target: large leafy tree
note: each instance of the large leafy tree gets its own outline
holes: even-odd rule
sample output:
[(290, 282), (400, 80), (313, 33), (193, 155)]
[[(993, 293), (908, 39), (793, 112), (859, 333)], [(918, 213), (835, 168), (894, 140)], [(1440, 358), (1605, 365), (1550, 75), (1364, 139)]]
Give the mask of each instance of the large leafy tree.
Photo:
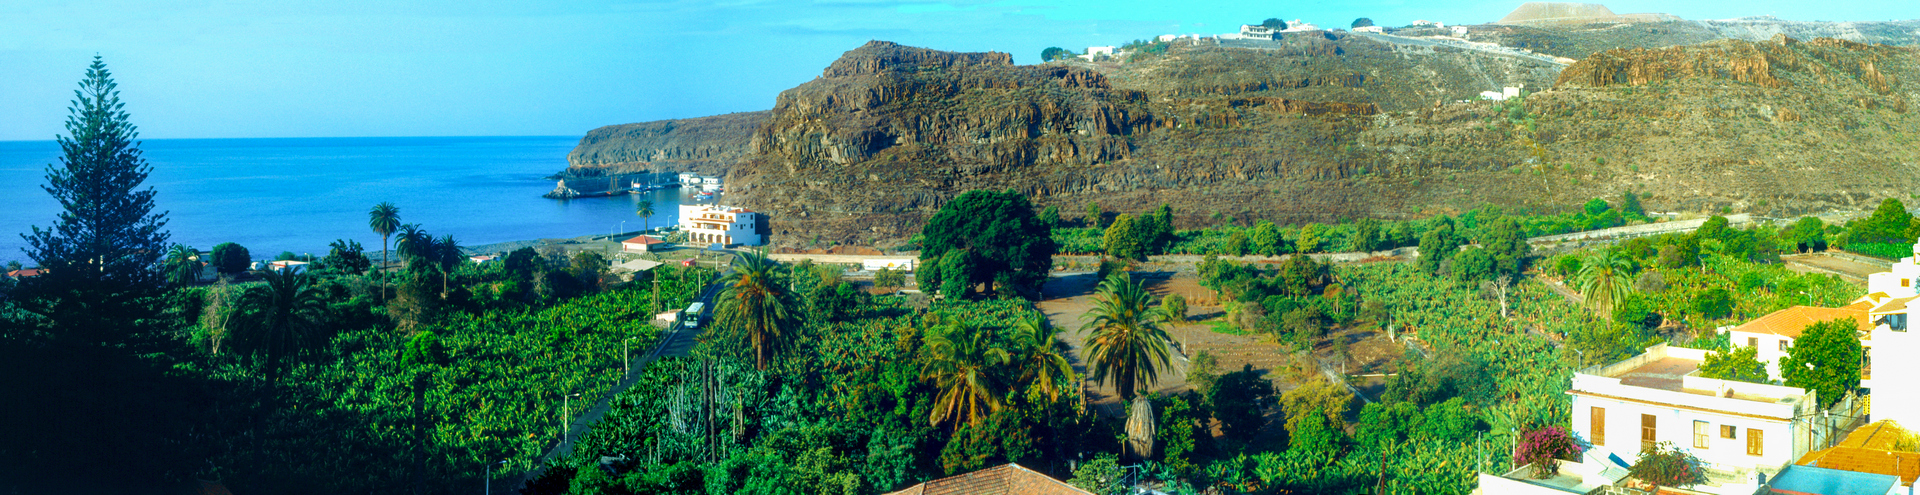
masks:
[(936, 426), (952, 420), (975, 426), (990, 413), (1005, 407), (1006, 388), (996, 373), (999, 367), (1012, 361), (1012, 355), (1005, 350), (994, 346), (992, 332), (959, 323), (946, 323), (935, 327), (928, 333), (923, 350), (925, 358), (921, 379), (932, 383), (937, 392), (929, 421)]
[(1125, 273), (1118, 273), (1102, 282), (1094, 298), (1095, 308), (1082, 317), (1089, 320), (1080, 331), (1088, 333), (1086, 350), (1088, 361), (1093, 369), (1092, 379), (1103, 385), (1112, 378), (1122, 399), (1131, 401), (1137, 388), (1149, 387), (1157, 381), (1158, 371), (1169, 366), (1168, 337), (1158, 325), (1163, 314), (1153, 308), (1150, 294), (1140, 285), (1129, 281)]
[(1631, 259), (1610, 251), (1602, 251), (1586, 258), (1576, 276), (1579, 283), (1580, 291), (1589, 306), (1602, 315), (1611, 315), (1614, 306), (1622, 302), (1632, 289), (1633, 276)]
[(957, 267), (951, 270), (925, 270), (921, 275), (929, 286), (960, 289), (952, 297), (962, 297), (981, 284), (992, 284), (1002, 295), (1036, 296), (1051, 264), (1051, 257), (1056, 248), (1049, 227), (1039, 220), (1027, 198), (1019, 192), (977, 190), (965, 193), (944, 205), (928, 222), (923, 231), (921, 262), (923, 266)]
[(1701, 466), (1702, 462), (1687, 451), (1667, 442), (1659, 442), (1650, 449), (1644, 449), (1629, 470), (1629, 475), (1637, 479), (1657, 486), (1680, 487), (1688, 487), (1708, 482)]
[(798, 320), (793, 297), (786, 285), (775, 280), (775, 263), (760, 252), (736, 254), (733, 266), (734, 272), (721, 281), (723, 285), (716, 302), (714, 327), (726, 338), (743, 342), (751, 348), (755, 356), (756, 368), (764, 372), (772, 359), (790, 345), (791, 334), (797, 326)]
[(1765, 362), (1757, 359), (1757, 348), (1743, 346), (1724, 352), (1712, 352), (1707, 354), (1699, 369), (1701, 376), (1709, 378), (1757, 383), (1767, 383), (1769, 379)]
[(1780, 367), (1787, 386), (1799, 387), (1816, 393), (1821, 408), (1827, 408), (1858, 387), (1861, 379), (1862, 346), (1856, 333), (1858, 324), (1852, 318), (1841, 318), (1833, 320), (1813, 323), (1806, 327), (1788, 350), (1788, 355), (1781, 358)]
[(137, 128), (131, 124), (118, 96), (117, 86), (102, 60), (96, 56), (76, 91), (65, 127), (67, 134), (57, 138), (63, 152), (60, 165), (49, 165), (43, 189), (63, 207), (52, 227), (45, 229), (35, 226), (23, 237), (27, 243), (26, 254), (47, 271), (25, 283), (22, 307), (55, 327), (57, 334), (83, 342), (107, 342), (124, 338), (133, 321), (155, 317), (156, 306), (145, 301), (158, 295), (166, 280), (155, 268), (168, 247), (165, 212), (154, 212), (154, 189), (140, 189), (151, 171), (139, 148)]

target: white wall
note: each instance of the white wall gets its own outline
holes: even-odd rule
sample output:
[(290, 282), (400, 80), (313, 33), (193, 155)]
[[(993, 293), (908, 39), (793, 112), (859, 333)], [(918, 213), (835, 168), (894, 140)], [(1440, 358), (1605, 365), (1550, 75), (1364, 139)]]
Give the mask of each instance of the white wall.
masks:
[[(1796, 459), (1804, 452), (1804, 448), (1795, 449), (1794, 426), (1784, 421), (1773, 421), (1723, 414), (1716, 414), (1677, 408), (1577, 395), (1573, 399), (1573, 428), (1582, 438), (1592, 441), (1591, 414), (1593, 406), (1604, 408), (1606, 416), (1606, 435), (1603, 447), (1618, 454), (1629, 463), (1634, 462), (1641, 450), (1640, 445), (1642, 414), (1654, 415), (1656, 421), (1655, 438), (1691, 452), (1696, 457), (1718, 469), (1732, 471), (1759, 469), (1769, 470)], [(1746, 446), (1750, 428), (1763, 430), (1763, 456), (1747, 455)], [(1694, 449), (1693, 424), (1696, 420), (1708, 422), (1709, 433), (1707, 449)], [(1719, 430), (1722, 425), (1736, 426), (1737, 430), (1735, 439), (1721, 438)]]
[(1736, 331), (1729, 330), (1731, 346), (1738, 347), (1746, 347), (1750, 338), (1757, 339), (1758, 346), (1755, 358), (1768, 363), (1769, 379), (1777, 381), (1783, 380), (1779, 365), (1781, 358), (1786, 356), (1787, 352), (1781, 349), (1780, 342), (1785, 341), (1791, 348), (1791, 338), (1770, 333), (1763, 333)]

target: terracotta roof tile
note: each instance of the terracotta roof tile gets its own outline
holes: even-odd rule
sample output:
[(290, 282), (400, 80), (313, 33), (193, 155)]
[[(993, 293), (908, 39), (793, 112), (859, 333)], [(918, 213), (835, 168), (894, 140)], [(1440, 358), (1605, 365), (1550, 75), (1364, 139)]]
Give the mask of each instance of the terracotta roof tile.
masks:
[(1007, 464), (995, 467), (926, 482), (888, 495), (1089, 495), (1093, 494), (1040, 473), (1034, 472), (1016, 464)]
[(1902, 313), (1906, 312), (1910, 303), (1917, 297), (1908, 297), (1891, 299), (1883, 302), (1878, 306), (1870, 310), (1870, 313), (1875, 314)]
[(1734, 331), (1753, 333), (1763, 333), (1795, 338), (1808, 326), (1814, 323), (1842, 318), (1853, 318), (1856, 322), (1859, 331), (1871, 331), (1874, 326), (1869, 320), (1868, 311), (1851, 306), (1839, 308), (1827, 308), (1807, 306), (1794, 306), (1777, 311), (1736, 327)]
[(1798, 460), (1795, 464), (1831, 469), (1898, 476), (1902, 479), (1901, 484), (1912, 484), (1920, 475), (1920, 453), (1891, 450), (1895, 442), (1908, 433), (1896, 423), (1884, 420), (1857, 429), (1835, 447), (1809, 453)]
[(621, 242), (627, 244), (642, 244), (649, 245), (666, 243), (663, 240), (653, 237), (645, 235), (641, 235)]

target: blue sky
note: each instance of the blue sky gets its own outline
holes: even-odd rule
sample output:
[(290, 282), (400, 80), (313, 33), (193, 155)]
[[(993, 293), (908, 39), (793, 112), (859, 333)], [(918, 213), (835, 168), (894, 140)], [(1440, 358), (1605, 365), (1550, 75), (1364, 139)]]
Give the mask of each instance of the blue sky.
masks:
[[(1451, 23), (1482, 23), (1498, 19), (1521, 2), (1372, 0), (1330, 2), (1001, 0), (932, 2), (891, 0), (562, 2), (293, 0), (259, 1), (216, 0), (63, 2), (6, 0), (0, 8), (0, 140), (45, 140), (60, 132), (71, 91), (93, 54), (102, 54), (116, 75), (129, 111), (146, 138), (513, 135), (577, 135), (601, 125), (770, 108), (778, 92), (811, 79), (841, 53), (874, 38), (946, 50), (1010, 52), (1017, 63), (1032, 63), (1047, 45), (1080, 49), (1169, 33), (1221, 33), (1269, 17), (1298, 18), (1330, 27), (1364, 16), (1388, 26), (1423, 18)], [(1776, 0), (1685, 2), (1606, 2), (1614, 12), (1667, 12), (1694, 20), (1770, 14), (1793, 20), (1884, 20), (1920, 18), (1920, 2), (1813, 2)]]

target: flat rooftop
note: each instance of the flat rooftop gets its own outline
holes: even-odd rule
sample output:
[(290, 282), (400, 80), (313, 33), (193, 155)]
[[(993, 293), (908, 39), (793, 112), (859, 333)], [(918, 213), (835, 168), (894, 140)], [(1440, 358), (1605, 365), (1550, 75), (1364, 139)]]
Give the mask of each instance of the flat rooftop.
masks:
[(1654, 360), (1624, 370), (1602, 375), (1611, 378), (1618, 378), (1621, 385), (1662, 390), (1714, 397), (1719, 397), (1767, 403), (1776, 403), (1782, 398), (1778, 397), (1745, 393), (1737, 387), (1730, 396), (1719, 390), (1686, 387), (1685, 377), (1696, 373), (1703, 361), (1680, 357), (1667, 356)]

